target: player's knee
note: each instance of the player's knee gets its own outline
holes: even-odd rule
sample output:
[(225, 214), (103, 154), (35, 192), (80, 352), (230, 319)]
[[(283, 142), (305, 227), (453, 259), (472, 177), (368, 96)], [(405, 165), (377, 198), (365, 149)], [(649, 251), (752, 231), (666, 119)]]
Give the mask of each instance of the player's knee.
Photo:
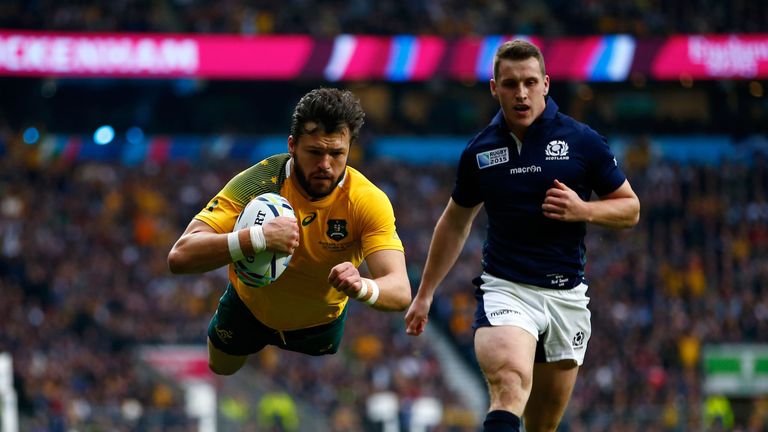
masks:
[(515, 369), (501, 369), (490, 374), (487, 374), (487, 378), (491, 386), (508, 389), (523, 390), (530, 390), (531, 384), (531, 377)]
[(503, 406), (524, 404), (530, 394), (531, 386), (531, 377), (513, 369), (500, 370), (486, 376), (489, 386), (491, 397), (498, 403)]

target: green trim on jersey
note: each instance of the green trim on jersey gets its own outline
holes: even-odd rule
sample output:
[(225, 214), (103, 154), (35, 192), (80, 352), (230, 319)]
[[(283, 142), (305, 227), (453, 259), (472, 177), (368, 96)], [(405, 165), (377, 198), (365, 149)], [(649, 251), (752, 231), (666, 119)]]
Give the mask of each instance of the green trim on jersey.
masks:
[(223, 189), (222, 193), (243, 207), (251, 201), (255, 197), (265, 193), (275, 193), (279, 194), (286, 177), (286, 162), (291, 158), (287, 152), (269, 157), (254, 165), (240, 173), (229, 181)]

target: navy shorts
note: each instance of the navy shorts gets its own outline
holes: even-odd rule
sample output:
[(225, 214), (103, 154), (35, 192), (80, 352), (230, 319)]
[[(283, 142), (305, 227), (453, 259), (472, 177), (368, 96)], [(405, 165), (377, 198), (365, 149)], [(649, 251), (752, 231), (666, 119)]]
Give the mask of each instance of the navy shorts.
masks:
[(337, 353), (342, 338), (347, 311), (346, 307), (338, 318), (329, 323), (304, 329), (281, 331), (268, 327), (257, 319), (242, 301), (232, 285), (228, 284), (227, 289), (220, 299), (217, 310), (210, 322), (208, 329), (208, 336), (213, 346), (227, 354), (241, 356), (256, 353), (268, 345), (273, 345), (283, 349), (315, 356)]

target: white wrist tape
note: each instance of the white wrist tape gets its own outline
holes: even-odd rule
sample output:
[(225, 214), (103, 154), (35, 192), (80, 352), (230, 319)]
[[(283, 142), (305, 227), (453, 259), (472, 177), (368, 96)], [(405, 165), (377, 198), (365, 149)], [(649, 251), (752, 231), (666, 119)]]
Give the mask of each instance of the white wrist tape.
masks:
[(366, 282), (366, 285), (370, 285), (372, 292), (370, 298), (363, 303), (370, 305), (374, 305), (378, 299), (380, 292), (379, 286), (374, 280), (370, 279), (363, 279), (364, 282)]
[(356, 297), (357, 300), (360, 300), (364, 298), (368, 291), (368, 284), (367, 284), (365, 279), (361, 278), (362, 287), (361, 288)]
[(249, 233), (254, 253), (258, 253), (266, 250), (266, 241), (263, 232), (263, 227), (258, 225), (254, 225), (250, 227)]
[(237, 230), (228, 234), (227, 237), (228, 247), (233, 263), (241, 260), (245, 257), (241, 248)]

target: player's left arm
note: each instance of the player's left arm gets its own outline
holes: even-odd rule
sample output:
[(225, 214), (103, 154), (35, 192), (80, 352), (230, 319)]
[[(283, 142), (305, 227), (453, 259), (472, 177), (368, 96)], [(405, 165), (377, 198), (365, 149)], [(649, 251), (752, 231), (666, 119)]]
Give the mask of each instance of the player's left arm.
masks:
[(615, 191), (602, 195), (597, 201), (585, 201), (580, 198), (577, 193), (559, 180), (555, 180), (553, 187), (547, 190), (545, 199), (542, 205), (542, 209), (545, 216), (552, 219), (568, 222), (587, 222), (617, 229), (630, 228), (636, 225), (639, 220), (640, 205), (639, 199), (626, 179)]
[(345, 293), (351, 298), (368, 304), (373, 308), (385, 311), (401, 311), (406, 309), (411, 301), (411, 289), (407, 274), (404, 253), (398, 250), (383, 249), (370, 254), (364, 259), (373, 278), (365, 278), (361, 276), (357, 268), (350, 262), (341, 263), (332, 268), (329, 278), (330, 284), (336, 289)]

